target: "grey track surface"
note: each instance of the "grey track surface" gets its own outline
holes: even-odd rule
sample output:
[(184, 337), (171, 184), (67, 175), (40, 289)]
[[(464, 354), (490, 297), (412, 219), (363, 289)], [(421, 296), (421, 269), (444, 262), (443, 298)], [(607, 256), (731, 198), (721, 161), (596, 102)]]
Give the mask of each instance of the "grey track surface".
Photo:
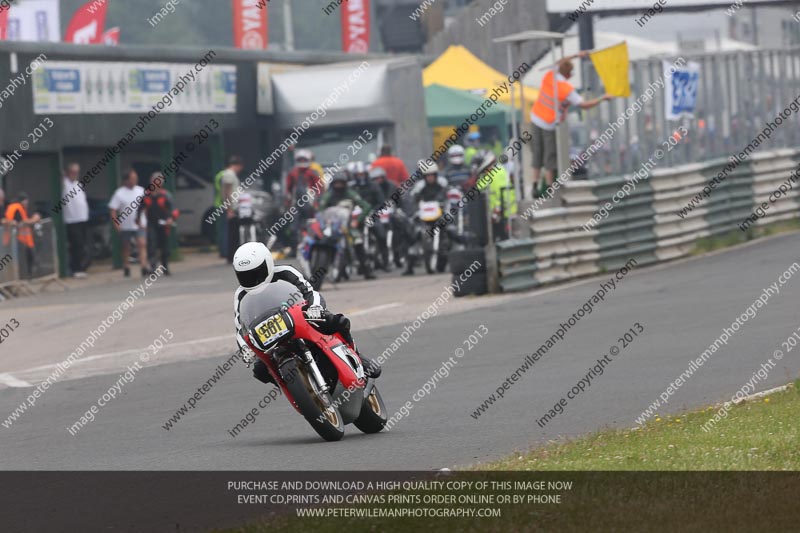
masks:
[[(234, 367), (170, 432), (160, 426), (213, 374), (222, 357), (145, 368), (117, 399), (101, 410), (97, 419), (74, 437), (65, 430), (117, 380), (112, 374), (56, 383), (32, 410), (9, 429), (0, 427), (0, 469), (223, 469), (246, 470), (303, 469), (423, 469), (462, 466), (496, 458), (563, 436), (573, 436), (605, 427), (633, 427), (635, 418), (769, 285), (795, 261), (800, 261), (800, 234), (792, 234), (703, 258), (630, 274), (592, 313), (584, 318), (497, 403), (476, 421), (470, 413), (593, 293), (606, 276), (578, 285), (520, 297), (512, 301), (430, 319), (386, 365), (379, 384), (389, 411), (394, 412), (416, 392), (479, 324), (487, 325), (490, 334), (463, 357), (431, 395), (423, 399), (389, 433), (367, 436), (348, 425), (346, 437), (338, 443), (324, 443), (281, 397), (271, 404), (235, 439), (227, 433), (269, 389), (251, 378), (243, 366)], [(735, 393), (800, 324), (800, 272), (721, 349), (672, 397), (667, 412), (723, 401)], [(565, 412), (541, 430), (534, 422), (588, 372), (589, 367), (638, 320), (646, 329), (579, 398), (570, 402)], [(403, 330), (400, 324), (355, 334), (364, 353), (379, 353)], [(800, 367), (799, 348), (786, 356), (758, 390), (784, 384), (796, 377)], [(0, 412), (3, 418), (28, 395), (31, 389), (0, 389)]]

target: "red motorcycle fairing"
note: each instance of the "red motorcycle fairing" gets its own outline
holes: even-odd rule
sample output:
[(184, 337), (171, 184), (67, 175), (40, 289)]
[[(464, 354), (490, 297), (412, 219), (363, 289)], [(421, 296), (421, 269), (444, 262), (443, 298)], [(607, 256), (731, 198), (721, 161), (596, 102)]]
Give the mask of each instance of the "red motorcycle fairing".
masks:
[[(355, 350), (344, 341), (340, 334), (327, 335), (322, 333), (307, 321), (300, 304), (290, 307), (287, 311), (294, 325), (292, 339), (301, 339), (317, 346), (330, 360), (337, 372), (339, 380), (345, 389), (363, 389), (366, 385), (362, 362)], [(272, 358), (255, 345), (249, 334), (244, 338), (248, 345), (265, 364), (270, 373), (279, 385), (286, 397), (299, 413), (298, 407), (280, 374)]]
[(367, 384), (364, 375), (362, 361), (353, 348), (346, 343), (339, 333), (331, 335), (325, 335), (319, 331), (307, 321), (300, 305), (296, 305), (288, 309), (288, 313), (295, 324), (293, 339), (301, 339), (313, 343), (324, 352), (333, 364), (337, 371), (339, 380), (346, 389), (355, 388), (362, 388)]

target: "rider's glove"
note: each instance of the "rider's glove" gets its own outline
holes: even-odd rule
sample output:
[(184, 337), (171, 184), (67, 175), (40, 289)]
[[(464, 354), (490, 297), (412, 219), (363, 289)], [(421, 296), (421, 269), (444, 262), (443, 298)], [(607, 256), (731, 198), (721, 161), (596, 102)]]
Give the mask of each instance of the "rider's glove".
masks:
[(240, 351), (239, 352), (241, 357), (243, 361), (247, 367), (251, 366), (256, 360), (256, 356), (253, 350), (248, 346), (245, 345), (240, 347)]
[(324, 307), (317, 305), (312, 305), (305, 310), (305, 314), (308, 319), (313, 320), (321, 320), (324, 312)]

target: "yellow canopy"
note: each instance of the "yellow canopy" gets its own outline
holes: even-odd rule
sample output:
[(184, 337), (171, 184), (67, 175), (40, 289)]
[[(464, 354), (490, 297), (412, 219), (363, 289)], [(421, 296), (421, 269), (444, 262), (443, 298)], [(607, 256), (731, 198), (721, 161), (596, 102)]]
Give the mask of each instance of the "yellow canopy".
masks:
[[(463, 46), (459, 45), (452, 45), (423, 71), (423, 83), (425, 87), (436, 84), (456, 89), (466, 90), (483, 97), (488, 97), (495, 88), (499, 88), (506, 82), (506, 91), (499, 96), (499, 101), (511, 105), (510, 92), (508, 85), (508, 76), (494, 69), (479, 59)], [(527, 120), (528, 112), (538, 96), (538, 90), (523, 85), (518, 81), (514, 85), (516, 105), (519, 106), (519, 88), (523, 88), (524, 100), (523, 117)]]

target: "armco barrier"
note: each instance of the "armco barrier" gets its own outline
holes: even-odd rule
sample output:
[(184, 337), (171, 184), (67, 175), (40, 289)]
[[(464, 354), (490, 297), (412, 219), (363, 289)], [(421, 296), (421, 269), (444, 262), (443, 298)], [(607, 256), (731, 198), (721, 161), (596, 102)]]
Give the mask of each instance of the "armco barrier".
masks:
[[(608, 216), (587, 232), (583, 227), (602, 206), (616, 194), (627, 181), (624, 177), (568, 182), (561, 189), (562, 207), (536, 210), (528, 222), (530, 237), (503, 241), (496, 244), (499, 267), (500, 286), (504, 292), (534, 288), (544, 284), (571, 279), (617, 269), (634, 257), (641, 266), (688, 256), (698, 239), (739, 230), (739, 224), (799, 167), (800, 150), (781, 149), (753, 155), (736, 169), (691, 211), (681, 218), (677, 214), (731, 161), (719, 160), (667, 169), (654, 169), (649, 178), (638, 181), (633, 192), (614, 205)], [(757, 221), (759, 225), (796, 217), (800, 206), (800, 181), (788, 194), (770, 206), (765, 217)]]

